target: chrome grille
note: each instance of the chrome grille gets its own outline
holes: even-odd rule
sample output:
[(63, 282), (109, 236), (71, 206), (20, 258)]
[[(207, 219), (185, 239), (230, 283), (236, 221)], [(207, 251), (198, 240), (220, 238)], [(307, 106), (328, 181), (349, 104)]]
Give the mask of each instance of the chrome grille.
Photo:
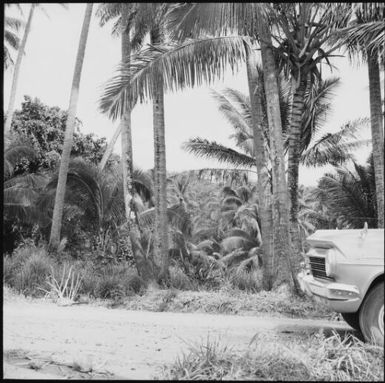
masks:
[(316, 278), (327, 279), (329, 280), (333, 278), (327, 276), (326, 274), (325, 263), (325, 258), (323, 257), (319, 257), (309, 256), (309, 261), (312, 275)]

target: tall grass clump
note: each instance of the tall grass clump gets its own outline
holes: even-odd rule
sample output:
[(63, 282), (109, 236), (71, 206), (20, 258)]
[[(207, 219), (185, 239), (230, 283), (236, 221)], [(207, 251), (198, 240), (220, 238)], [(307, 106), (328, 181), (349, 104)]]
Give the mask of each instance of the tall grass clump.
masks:
[(228, 278), (230, 283), (233, 288), (246, 291), (253, 292), (259, 292), (262, 287), (262, 270), (256, 270), (248, 271), (244, 269), (238, 268), (229, 274)]
[(97, 281), (94, 292), (94, 297), (105, 299), (116, 299), (120, 298), (141, 292), (145, 287), (145, 283), (135, 270), (126, 265), (107, 265), (98, 271), (94, 277)]
[(184, 273), (182, 269), (177, 266), (171, 266), (169, 270), (170, 280), (170, 286), (173, 288), (181, 290), (193, 290), (194, 286), (192, 282), (188, 276)]
[(46, 281), (54, 262), (49, 256), (44, 247), (39, 247), (32, 245), (18, 247), (11, 256), (5, 256), (3, 263), (4, 268), (3, 275), (3, 279), (4, 283), (13, 288), (20, 293), (37, 297), (44, 295), (44, 292), (40, 289), (48, 287)]

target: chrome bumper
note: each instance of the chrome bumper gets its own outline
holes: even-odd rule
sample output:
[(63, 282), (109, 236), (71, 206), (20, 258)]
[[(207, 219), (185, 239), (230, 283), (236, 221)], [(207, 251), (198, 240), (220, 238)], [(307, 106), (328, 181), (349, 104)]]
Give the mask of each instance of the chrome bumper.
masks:
[(308, 271), (301, 271), (297, 276), (301, 289), (309, 296), (313, 296), (315, 299), (320, 301), (328, 306), (333, 310), (337, 312), (357, 312), (360, 306), (361, 300), (359, 290), (356, 286), (345, 284), (326, 281), (322, 281), (315, 279)]

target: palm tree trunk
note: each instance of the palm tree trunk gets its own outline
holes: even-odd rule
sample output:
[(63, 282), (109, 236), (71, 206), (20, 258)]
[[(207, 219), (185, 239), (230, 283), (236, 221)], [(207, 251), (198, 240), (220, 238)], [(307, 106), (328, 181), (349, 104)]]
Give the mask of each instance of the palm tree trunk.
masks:
[(270, 185), (267, 164), (267, 155), (265, 149), (262, 124), (263, 118), (261, 99), (261, 93), (258, 87), (259, 83), (258, 78), (256, 56), (247, 46), (246, 51), (247, 57), (246, 62), (251, 111), (251, 117), (253, 130), (254, 148), (254, 152), (256, 163), (258, 178), (257, 184), (260, 206), (262, 239), (263, 255), (263, 286), (266, 291), (272, 290), (272, 280), (273, 256), (271, 246), (271, 238), (273, 231), (272, 212), (270, 202), (271, 197), (270, 190)]
[[(167, 280), (168, 276), (169, 260), (168, 252), (169, 250), (169, 235), (167, 209), (167, 181), (166, 158), (165, 137), (164, 104), (163, 74), (160, 72), (156, 74), (156, 80), (154, 84), (153, 111), (154, 147), (155, 199), (155, 243), (154, 250), (156, 263), (160, 270), (159, 281)], [(156, 44), (161, 42), (159, 30), (153, 30), (151, 34), (151, 43)]]
[(114, 133), (113, 136), (108, 144), (106, 149), (101, 160), (99, 164), (99, 169), (102, 170), (103, 170), (112, 153), (117, 140), (121, 132), (121, 124), (119, 124)]
[(16, 94), (21, 65), (22, 58), (25, 52), (25, 48), (28, 36), (29, 36), (30, 29), (33, 16), (36, 5), (32, 3), (31, 6), (27, 22), (19, 49), (14, 69), (12, 84), (7, 114), (6, 120), (4, 128), (4, 134), (10, 131), (15, 104)]
[(290, 229), (287, 186), (286, 181), (282, 131), (277, 75), (275, 61), (272, 49), (272, 41), (268, 24), (266, 23), (259, 23), (259, 34), (263, 67), (264, 71), (264, 81), (266, 98), (271, 150), (271, 155), (273, 178), (273, 189), (274, 203), (276, 210), (274, 225), (278, 231), (274, 238), (274, 244), (278, 254), (278, 261), (280, 264), (278, 275), (275, 285), (286, 282), (293, 288), (295, 293), (299, 292), (299, 286), (292, 265), (292, 252), (290, 234)]
[(68, 169), (73, 141), (73, 136), (79, 92), (80, 81), (86, 46), (93, 5), (92, 3), (88, 3), (86, 9), (81, 33), (75, 67), (71, 93), (64, 141), (60, 164), (58, 182), (56, 192), (51, 231), (49, 244), (52, 249), (57, 249), (60, 242), (60, 237), (66, 187)]
[[(123, 184), (126, 221), (130, 235), (127, 239), (128, 250), (135, 261), (138, 273), (146, 282), (152, 282), (154, 279), (154, 272), (150, 260), (146, 257), (140, 242), (140, 234), (136, 209), (133, 204), (133, 180), (132, 176), (133, 170), (133, 165), (131, 125), (131, 105), (127, 105), (127, 109), (120, 122), (121, 130), (122, 158), (121, 157), (123, 176)], [(122, 60), (129, 64), (131, 48), (130, 50), (129, 19), (129, 3), (122, 3), (122, 30)]]
[(292, 244), (295, 252), (293, 261), (295, 260), (296, 265), (298, 266), (301, 260), (301, 241), (298, 220), (298, 181), (300, 157), (301, 138), (303, 114), (305, 105), (305, 95), (307, 83), (307, 76), (301, 73), (299, 80), (299, 83), (294, 92), (289, 130), (288, 169), (288, 186), (290, 201), (290, 225)]
[(375, 178), (377, 204), (378, 224), (378, 228), (384, 228), (384, 142), (383, 121), (381, 101), (381, 86), (378, 59), (378, 52), (367, 50), (368, 60), (369, 87), (370, 99), (371, 131), (372, 137), (373, 155)]

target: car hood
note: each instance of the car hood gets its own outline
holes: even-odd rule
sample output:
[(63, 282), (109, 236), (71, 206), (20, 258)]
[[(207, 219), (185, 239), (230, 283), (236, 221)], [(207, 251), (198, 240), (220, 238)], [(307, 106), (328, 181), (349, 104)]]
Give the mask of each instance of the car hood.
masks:
[(384, 229), (369, 229), (366, 231), (362, 229), (351, 229), (347, 230), (319, 230), (307, 238), (307, 242), (313, 247), (336, 247), (345, 257), (364, 258), (379, 258), (384, 259)]

